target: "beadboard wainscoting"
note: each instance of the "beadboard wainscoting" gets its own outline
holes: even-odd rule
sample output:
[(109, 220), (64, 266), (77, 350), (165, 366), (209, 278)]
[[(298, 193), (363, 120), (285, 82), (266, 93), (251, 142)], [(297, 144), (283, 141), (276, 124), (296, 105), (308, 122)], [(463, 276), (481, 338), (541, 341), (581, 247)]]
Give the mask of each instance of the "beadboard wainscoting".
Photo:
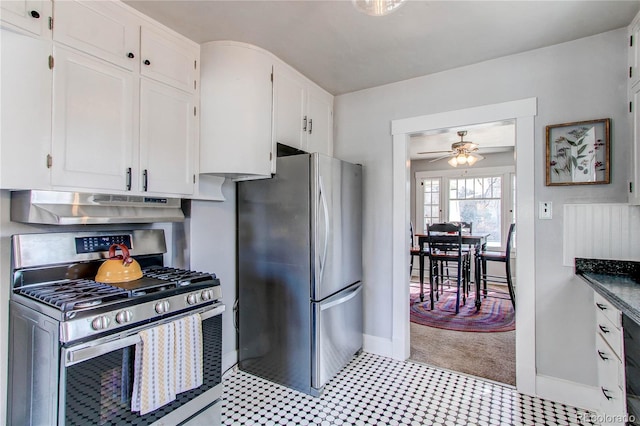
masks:
[(575, 257), (586, 258), (629, 260), (640, 260), (640, 207), (626, 204), (565, 204), (563, 214), (563, 265), (574, 267)]

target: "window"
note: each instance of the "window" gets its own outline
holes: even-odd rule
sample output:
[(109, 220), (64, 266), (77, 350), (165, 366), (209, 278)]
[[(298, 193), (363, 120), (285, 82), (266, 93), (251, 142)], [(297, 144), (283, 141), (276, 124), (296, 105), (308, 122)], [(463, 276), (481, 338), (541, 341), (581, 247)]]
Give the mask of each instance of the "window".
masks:
[(474, 233), (489, 233), (487, 247), (499, 250), (505, 248), (508, 228), (515, 218), (515, 175), (513, 167), (492, 167), (490, 168), (475, 168), (463, 170), (450, 170), (416, 173), (417, 190), (416, 195), (416, 217), (423, 219), (417, 223), (416, 232), (420, 233), (425, 232), (428, 224), (449, 221), (460, 221), (472, 223)]

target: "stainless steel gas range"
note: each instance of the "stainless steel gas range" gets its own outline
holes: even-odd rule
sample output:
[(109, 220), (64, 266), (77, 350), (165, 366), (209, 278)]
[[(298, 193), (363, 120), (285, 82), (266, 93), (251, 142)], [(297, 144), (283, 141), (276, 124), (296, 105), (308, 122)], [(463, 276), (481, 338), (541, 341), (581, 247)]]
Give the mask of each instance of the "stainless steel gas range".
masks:
[[(209, 424), (219, 423), (221, 390), (221, 331), (223, 306), (220, 283), (214, 274), (165, 267), (163, 261), (166, 245), (163, 230), (133, 230), (133, 231), (26, 234), (12, 236), (12, 276), (10, 304), (8, 423), (15, 425), (62, 425), (149, 424), (166, 425), (187, 424), (194, 417)], [(201, 344), (196, 349), (202, 351), (202, 385), (177, 394), (174, 400), (144, 415), (132, 410), (132, 394), (135, 373), (136, 349), (144, 332), (163, 325), (180, 321), (195, 314), (201, 326)], [(142, 268), (143, 278), (123, 283), (99, 283), (93, 280), (112, 244), (124, 244)]]

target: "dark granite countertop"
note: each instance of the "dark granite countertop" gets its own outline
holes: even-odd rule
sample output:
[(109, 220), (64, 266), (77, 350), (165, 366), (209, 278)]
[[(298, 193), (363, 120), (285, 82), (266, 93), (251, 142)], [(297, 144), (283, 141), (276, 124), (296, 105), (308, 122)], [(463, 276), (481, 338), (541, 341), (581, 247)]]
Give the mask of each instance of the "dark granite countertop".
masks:
[(606, 299), (624, 314), (640, 325), (640, 262), (576, 258), (575, 263), (575, 273), (582, 278), (597, 292)]

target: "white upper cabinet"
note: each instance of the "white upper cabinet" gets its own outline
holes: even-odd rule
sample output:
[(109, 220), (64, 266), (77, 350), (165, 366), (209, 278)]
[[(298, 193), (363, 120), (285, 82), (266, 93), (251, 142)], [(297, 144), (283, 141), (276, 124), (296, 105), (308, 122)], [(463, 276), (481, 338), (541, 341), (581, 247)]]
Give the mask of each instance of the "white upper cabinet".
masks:
[(634, 19), (628, 29), (628, 44), (629, 48), (628, 61), (628, 95), (631, 131), (631, 144), (632, 150), (628, 192), (628, 200), (630, 204), (640, 205), (640, 66), (640, 12)]
[(273, 138), (275, 142), (294, 147), (309, 152), (318, 152), (328, 155), (332, 155), (333, 97), (287, 65), (278, 61), (274, 68), (274, 102), (273, 125), (274, 131)]
[(130, 70), (134, 70), (139, 60), (139, 23), (137, 19), (116, 3), (107, 1), (74, 1), (66, 0), (55, 2), (55, 16), (53, 34), (54, 41), (61, 43)]
[(0, 19), (3, 27), (14, 29), (24, 30), (34, 36), (50, 38), (49, 21), (52, 15), (52, 4), (51, 0), (24, 0), (20, 1), (16, 0), (2, 0), (0, 3)]
[(2, 30), (0, 36), (2, 59), (0, 88), (1, 86), (0, 147), (0, 188), (15, 189), (47, 189), (50, 184), (50, 170), (46, 165), (51, 146), (51, 106), (52, 72), (48, 66), (47, 61), (52, 49), (51, 42), (43, 39), (30, 37), (6, 30)]
[(134, 129), (133, 125), (134, 87), (134, 77), (130, 72), (85, 54), (56, 46), (54, 50), (55, 65), (54, 72), (52, 153), (53, 160), (51, 181), (52, 185), (104, 190), (130, 190), (130, 176), (133, 161)]
[(197, 121), (194, 113), (195, 109), (194, 98), (185, 92), (178, 91), (163, 84), (149, 80), (141, 80), (140, 129), (140, 158), (141, 178), (140, 187), (143, 192), (182, 194), (188, 195), (193, 193), (194, 175), (194, 151), (196, 144)]
[(240, 179), (244, 179), (270, 176), (272, 171), (273, 151), (271, 126), (272, 118), (272, 84), (271, 77), (273, 62), (272, 56), (263, 50), (247, 44), (234, 42), (212, 42), (201, 45), (201, 94), (200, 173), (217, 175)]
[(157, 80), (190, 93), (194, 93), (196, 90), (198, 49), (178, 38), (148, 26), (143, 26), (141, 30), (141, 75)]

